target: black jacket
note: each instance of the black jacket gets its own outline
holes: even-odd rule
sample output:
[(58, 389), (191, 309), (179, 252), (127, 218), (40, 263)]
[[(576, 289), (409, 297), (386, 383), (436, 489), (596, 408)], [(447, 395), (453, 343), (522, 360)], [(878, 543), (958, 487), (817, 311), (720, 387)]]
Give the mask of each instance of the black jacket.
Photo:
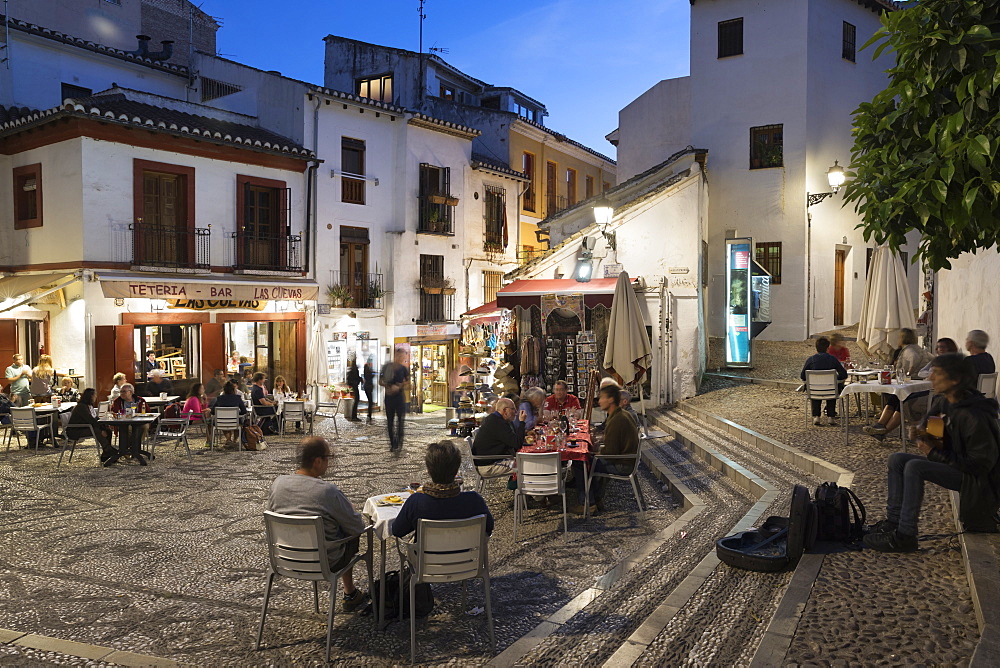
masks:
[(353, 388), (358, 387), (361, 383), (361, 375), (356, 365), (349, 365), (346, 376), (347, 385)]
[(817, 353), (807, 359), (800, 374), (800, 378), (804, 381), (806, 378), (806, 371), (813, 370), (837, 370), (837, 379), (842, 380), (847, 379), (847, 374), (846, 370), (837, 358), (828, 353)]
[[(512, 457), (518, 448), (518, 438), (513, 426), (499, 412), (493, 412), (484, 419), (477, 432), (471, 447), (475, 465), (480, 466), (488, 466), (499, 461), (495, 456), (501, 455), (506, 455)], [(476, 455), (483, 456), (494, 456), (490, 459), (476, 459)]]
[(998, 405), (996, 399), (988, 399), (981, 393), (974, 390), (971, 394), (953, 405), (944, 396), (936, 396), (927, 415), (943, 415), (945, 419), (945, 431), (943, 447), (929, 451), (928, 460), (949, 464), (964, 474), (960, 492), (959, 516), (966, 529), (972, 531), (997, 531), (997, 526), (994, 516), (1000, 504), (1000, 428), (997, 423)]

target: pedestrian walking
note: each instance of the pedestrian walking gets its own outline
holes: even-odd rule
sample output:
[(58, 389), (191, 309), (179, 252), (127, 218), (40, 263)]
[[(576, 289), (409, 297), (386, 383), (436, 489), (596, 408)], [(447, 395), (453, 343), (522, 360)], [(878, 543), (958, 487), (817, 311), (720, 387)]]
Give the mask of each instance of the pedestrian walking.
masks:
[(360, 397), (359, 390), (361, 383), (361, 375), (357, 366), (356, 357), (352, 356), (348, 362), (348, 367), (346, 377), (347, 384), (350, 388), (353, 399), (349, 420), (353, 422), (358, 421), (357, 413)]
[(372, 358), (369, 356), (363, 368), (363, 387), (367, 400), (367, 408), (368, 412), (367, 423), (371, 425), (372, 421), (373, 406), (375, 402), (374, 391), (374, 377), (375, 373), (373, 367)]
[(406, 405), (406, 397), (409, 385), (409, 373), (405, 363), (407, 354), (401, 350), (396, 350), (394, 360), (385, 364), (381, 371), (379, 384), (385, 388), (385, 397), (384, 401), (387, 418), (387, 427), (390, 444), (390, 452), (397, 452), (402, 448)]

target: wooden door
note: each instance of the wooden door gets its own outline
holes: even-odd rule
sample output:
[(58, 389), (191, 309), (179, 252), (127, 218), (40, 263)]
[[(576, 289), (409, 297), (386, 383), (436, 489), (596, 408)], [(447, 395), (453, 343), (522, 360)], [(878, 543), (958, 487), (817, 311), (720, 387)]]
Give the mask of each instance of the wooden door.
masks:
[(113, 384), (112, 379), (115, 373), (122, 372), (129, 383), (135, 383), (135, 378), (134, 325), (97, 325), (95, 329), (94, 348), (95, 370), (95, 381), (98, 392), (99, 400), (106, 400)]
[(834, 326), (842, 326), (844, 323), (844, 292), (845, 270), (847, 250), (836, 250), (835, 261), (834, 292)]
[[(13, 319), (4, 319), (0, 321), (0, 368), (4, 369), (11, 364), (13, 355), (18, 352), (17, 320)], [(9, 383), (5, 378), (0, 377), (0, 383), (6, 393), (8, 391)]]
[(214, 369), (221, 369), (225, 372), (227, 363), (227, 359), (224, 324), (218, 323), (204, 323), (200, 328), (202, 369), (201, 370), (201, 382), (205, 382), (214, 377)]
[(184, 203), (186, 198), (184, 176), (147, 171), (143, 172), (143, 223), (136, 226), (135, 251), (141, 254), (140, 264), (186, 266), (189, 253), (188, 243), (193, 244), (193, 239), (185, 239), (187, 228)]

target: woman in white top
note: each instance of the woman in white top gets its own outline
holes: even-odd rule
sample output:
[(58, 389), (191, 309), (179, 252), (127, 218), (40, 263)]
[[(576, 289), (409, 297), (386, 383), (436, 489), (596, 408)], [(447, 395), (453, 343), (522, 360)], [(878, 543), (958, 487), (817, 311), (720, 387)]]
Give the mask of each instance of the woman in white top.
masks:
[(121, 388), (126, 382), (126, 377), (124, 373), (118, 372), (113, 377), (113, 382), (114, 384), (110, 392), (109, 401), (112, 402), (116, 400), (120, 396)]

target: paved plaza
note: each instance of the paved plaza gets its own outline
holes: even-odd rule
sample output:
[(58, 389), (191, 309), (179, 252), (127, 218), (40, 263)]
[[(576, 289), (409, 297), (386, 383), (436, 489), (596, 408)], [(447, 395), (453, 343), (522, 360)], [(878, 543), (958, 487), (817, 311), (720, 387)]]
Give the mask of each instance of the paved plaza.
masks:
[[(870, 522), (883, 517), (886, 457), (900, 447), (898, 440), (874, 441), (853, 428), (849, 447), (840, 428), (812, 426), (805, 416), (805, 398), (788, 385), (750, 384), (712, 375), (700, 396), (651, 417), (667, 437), (647, 440), (641, 486), (649, 506), (646, 523), (640, 522), (628, 487), (617, 484), (608, 510), (588, 520), (571, 515), (569, 535), (563, 535), (558, 511), (531, 509), (515, 543), (512, 538), (511, 493), (494, 481), (485, 495), (497, 522), (490, 550), (498, 654), (490, 655), (479, 586), (472, 586), (463, 608), (460, 586), (435, 586), (436, 610), (418, 625), (418, 663), (430, 665), (560, 666), (579, 665), (968, 665), (981, 637), (948, 495), (928, 485), (918, 553), (895, 555), (845, 547), (805, 558), (796, 571), (768, 574), (731, 569), (715, 560), (714, 540), (773, 515), (787, 515), (791, 489), (796, 482), (811, 488), (830, 477), (822, 471), (842, 471), (867, 506)], [(271, 479), (292, 469), (297, 435), (271, 439), (264, 452), (206, 451), (203, 438), (193, 439), (193, 461), (166, 445), (150, 466), (96, 467), (92, 448), (57, 469), (58, 451), (12, 450), (0, 458), (3, 525), (0, 529), (0, 599), (0, 639), (0, 664), (21, 665), (310, 665), (322, 664), (326, 617), (313, 612), (305, 584), (284, 582), (276, 589), (261, 652), (252, 651), (267, 569), (261, 513)], [(341, 420), (339, 440), (327, 420), (317, 429), (337, 445), (330, 476), (359, 508), (366, 498), (424, 478), (422, 445), (445, 436), (442, 413), (408, 417), (407, 447), (399, 458), (390, 457), (381, 417), (371, 426)], [(407, 665), (408, 623), (395, 623), (378, 633), (371, 615), (338, 613), (333, 640), (334, 665)], [(810, 342), (758, 344), (758, 377), (793, 380)], [(811, 472), (763, 447), (767, 440), (821, 463)], [(467, 456), (462, 473), (472, 480)]]

